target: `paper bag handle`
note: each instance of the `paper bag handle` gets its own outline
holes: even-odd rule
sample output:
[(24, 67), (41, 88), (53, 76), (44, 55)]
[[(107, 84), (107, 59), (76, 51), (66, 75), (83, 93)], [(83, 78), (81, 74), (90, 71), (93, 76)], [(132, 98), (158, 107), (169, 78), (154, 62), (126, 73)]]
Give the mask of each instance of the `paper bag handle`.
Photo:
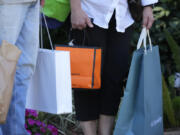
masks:
[[(43, 18), (45, 23), (46, 30), (48, 35), (49, 42), (52, 50), (54, 50), (52, 41), (48, 27), (46, 19), (44, 13), (42, 13)], [(42, 20), (41, 22), (41, 46), (43, 49), (43, 39), (42, 26)]]
[(149, 32), (149, 30), (148, 30), (144, 27), (141, 32), (140, 37), (138, 41), (137, 48), (137, 50), (141, 48), (142, 42), (145, 50), (145, 54), (147, 51), (147, 41), (146, 43), (147, 39), (146, 41), (148, 35), (148, 38), (150, 46), (151, 52), (152, 50), (152, 44)]

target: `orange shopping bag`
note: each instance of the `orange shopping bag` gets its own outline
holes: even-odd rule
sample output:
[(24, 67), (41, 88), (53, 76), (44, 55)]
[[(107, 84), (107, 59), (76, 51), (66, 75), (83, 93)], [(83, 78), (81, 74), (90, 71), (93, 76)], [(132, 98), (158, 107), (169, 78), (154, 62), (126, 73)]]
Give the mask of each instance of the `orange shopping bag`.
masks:
[(76, 88), (93, 89), (100, 89), (101, 87), (101, 49), (99, 48), (88, 48), (76, 46), (56, 46), (56, 50), (70, 51), (71, 67), (71, 68), (72, 88)]

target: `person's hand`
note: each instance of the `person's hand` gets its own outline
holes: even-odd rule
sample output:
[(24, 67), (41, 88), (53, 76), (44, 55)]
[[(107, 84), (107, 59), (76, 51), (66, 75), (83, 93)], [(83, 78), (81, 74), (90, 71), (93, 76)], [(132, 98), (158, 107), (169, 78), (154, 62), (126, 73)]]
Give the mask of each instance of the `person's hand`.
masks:
[(41, 0), (40, 4), (43, 8), (44, 7), (45, 1), (46, 0)]
[(144, 7), (143, 12), (143, 25), (142, 23), (143, 27), (147, 27), (145, 28), (150, 29), (152, 27), (154, 20), (152, 8), (151, 6), (146, 6), (148, 7)]
[(71, 21), (72, 27), (73, 29), (77, 29), (81, 30), (87, 27), (87, 26), (91, 28), (93, 28), (93, 25), (90, 19), (85, 12), (81, 9), (75, 9), (77, 10), (73, 10), (71, 13)]

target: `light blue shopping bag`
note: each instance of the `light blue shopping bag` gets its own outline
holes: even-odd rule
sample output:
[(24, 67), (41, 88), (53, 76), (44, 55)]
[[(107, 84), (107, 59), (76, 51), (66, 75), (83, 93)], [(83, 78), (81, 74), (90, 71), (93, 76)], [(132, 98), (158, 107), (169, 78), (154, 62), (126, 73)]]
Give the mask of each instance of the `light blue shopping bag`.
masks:
[[(146, 28), (143, 28), (138, 42), (137, 49), (134, 53), (133, 56), (129, 74), (127, 83), (123, 99), (120, 108), (117, 121), (115, 128), (114, 135), (163, 135), (163, 123), (162, 100), (162, 85), (161, 72), (160, 63), (159, 50), (158, 46), (152, 46), (149, 34), (149, 31), (146, 30)], [(146, 37), (148, 33), (150, 44), (148, 48), (146, 45)], [(140, 48), (143, 41), (144, 48)]]

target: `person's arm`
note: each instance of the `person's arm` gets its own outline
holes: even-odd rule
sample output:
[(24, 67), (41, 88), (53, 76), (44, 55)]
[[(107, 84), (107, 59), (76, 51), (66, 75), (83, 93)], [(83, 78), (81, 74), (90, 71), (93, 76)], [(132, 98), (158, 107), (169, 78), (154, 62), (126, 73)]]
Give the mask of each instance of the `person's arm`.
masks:
[(154, 22), (154, 20), (153, 11), (151, 6), (146, 6), (145, 8), (144, 6), (143, 13), (143, 23), (142, 21), (143, 27), (147, 27), (145, 28), (150, 29), (152, 26)]
[(79, 29), (81, 30), (87, 27), (87, 26), (91, 28), (93, 27), (93, 23), (92, 25), (91, 21), (85, 12), (82, 10), (81, 5), (81, 0), (71, 0), (71, 20), (72, 28), (75, 29)]
[(41, 0), (40, 6), (41, 5), (43, 7), (45, 3), (45, 0)]
[(152, 4), (156, 3), (159, 1), (157, 0), (142, 0), (142, 5), (144, 6), (143, 13), (143, 23), (142, 21), (143, 27), (147, 27), (145, 28), (150, 29), (152, 27), (154, 20), (153, 12), (152, 8)]

